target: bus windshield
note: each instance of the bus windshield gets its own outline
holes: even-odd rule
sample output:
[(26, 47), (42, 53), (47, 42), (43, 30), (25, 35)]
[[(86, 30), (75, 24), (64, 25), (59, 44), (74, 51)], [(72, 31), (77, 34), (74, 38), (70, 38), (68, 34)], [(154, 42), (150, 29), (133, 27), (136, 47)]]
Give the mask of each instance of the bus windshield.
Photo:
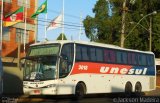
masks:
[(23, 79), (26, 80), (49, 80), (54, 79), (56, 78), (57, 70), (56, 66), (58, 58), (59, 49), (59, 45), (57, 46), (50, 45), (46, 45), (44, 46), (40, 46), (32, 47), (31, 46), (30, 51), (28, 55), (25, 59), (24, 66), (24, 75)]

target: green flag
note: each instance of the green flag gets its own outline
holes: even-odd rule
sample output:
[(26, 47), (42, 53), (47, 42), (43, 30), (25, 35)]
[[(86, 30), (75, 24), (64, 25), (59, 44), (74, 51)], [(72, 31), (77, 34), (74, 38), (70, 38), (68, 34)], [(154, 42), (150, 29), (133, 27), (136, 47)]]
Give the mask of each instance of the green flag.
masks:
[(37, 18), (35, 17), (41, 13), (47, 13), (47, 0), (37, 9), (37, 11), (30, 17), (33, 18)]

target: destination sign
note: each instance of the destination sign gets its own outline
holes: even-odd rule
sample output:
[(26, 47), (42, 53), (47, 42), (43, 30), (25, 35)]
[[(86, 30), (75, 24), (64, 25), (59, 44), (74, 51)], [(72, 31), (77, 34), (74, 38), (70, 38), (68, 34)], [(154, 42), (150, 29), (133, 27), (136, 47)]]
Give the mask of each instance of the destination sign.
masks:
[(54, 46), (56, 45), (46, 45), (44, 46), (39, 46), (31, 47), (30, 51), (29, 56), (34, 56), (47, 55), (57, 55), (59, 51), (59, 46), (58, 45)]

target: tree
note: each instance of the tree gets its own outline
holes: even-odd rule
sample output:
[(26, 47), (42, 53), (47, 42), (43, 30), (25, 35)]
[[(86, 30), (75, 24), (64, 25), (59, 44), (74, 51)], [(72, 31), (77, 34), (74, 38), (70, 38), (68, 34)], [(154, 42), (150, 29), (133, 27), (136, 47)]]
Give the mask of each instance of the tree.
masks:
[(107, 6), (107, 1), (105, 0), (98, 0), (93, 9), (93, 13), (95, 13), (95, 17), (87, 16), (85, 20), (84, 18), (83, 24), (84, 24), (86, 36), (92, 41), (105, 43), (112, 44), (116, 44), (117, 40), (119, 39), (117, 35), (115, 34), (118, 34), (119, 30), (119, 25), (120, 23), (118, 22), (120, 18), (121, 17), (115, 14), (114, 16), (110, 17), (108, 15), (108, 11), (109, 13)]
[(62, 40), (62, 34), (63, 36), (63, 40), (67, 40), (66, 36), (64, 36), (66, 35), (61, 33), (58, 37), (57, 40)]
[[(158, 39), (160, 36), (160, 15), (158, 12), (156, 15), (152, 15), (148, 16), (141, 21), (139, 25), (137, 25), (137, 26), (134, 30), (126, 39), (125, 47), (135, 49), (143, 50), (148, 51), (149, 49), (149, 45), (150, 37), (149, 38), (150, 31), (149, 33), (150, 25), (150, 21), (152, 25), (151, 31), (152, 29), (152, 50), (156, 55), (156, 57), (159, 57), (160, 55), (160, 45), (159, 47), (160, 40)], [(160, 1), (158, 0), (136, 0), (135, 4), (133, 5), (128, 6), (130, 11), (128, 13), (130, 16), (132, 21), (130, 21), (135, 23), (131, 26), (131, 23), (130, 26), (132, 29), (134, 25), (136, 25), (137, 22), (146, 15), (152, 13), (154, 11), (160, 10), (159, 3), (160, 5)], [(131, 30), (130, 28), (129, 30)]]
[[(125, 30), (125, 36), (124, 47), (126, 48), (142, 50), (147, 51), (149, 50), (149, 33), (150, 21), (152, 25), (152, 50), (156, 55), (156, 57), (160, 57), (160, 14), (152, 15), (145, 17), (138, 25), (137, 24), (143, 17), (148, 14), (153, 12), (154, 11), (160, 10), (160, 0), (135, 0), (137, 1), (131, 0), (126, 0), (126, 8), (122, 9), (122, 5), (124, 1), (125, 0), (110, 0), (110, 3), (114, 6), (113, 10), (113, 14), (110, 18), (107, 14), (108, 13), (107, 2), (106, 0), (98, 0), (93, 9), (93, 13), (95, 13), (94, 17), (89, 16), (89, 15), (85, 18), (83, 22), (85, 29), (86, 36), (92, 41), (120, 45), (121, 24), (122, 11), (126, 9), (126, 16), (125, 25), (126, 23)], [(136, 25), (137, 25), (136, 27), (131, 34), (130, 32), (135, 25)], [(130, 34), (128, 35), (129, 32)]]

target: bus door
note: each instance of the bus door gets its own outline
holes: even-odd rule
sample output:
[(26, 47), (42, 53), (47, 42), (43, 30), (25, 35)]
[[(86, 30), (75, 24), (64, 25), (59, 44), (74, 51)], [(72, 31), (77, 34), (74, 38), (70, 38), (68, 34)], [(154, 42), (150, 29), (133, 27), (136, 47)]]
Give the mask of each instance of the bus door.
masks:
[[(70, 80), (68, 80), (67, 77), (69, 75), (73, 65), (74, 55), (74, 44), (68, 43), (70, 44), (64, 44), (62, 48), (61, 54), (60, 55), (59, 70), (59, 79), (58, 88), (56, 88), (60, 91), (64, 89), (65, 86), (66, 90), (65, 91), (71, 90), (67, 88), (73, 88), (73, 87), (70, 82), (72, 81)], [(65, 81), (66, 80), (68, 81)]]

